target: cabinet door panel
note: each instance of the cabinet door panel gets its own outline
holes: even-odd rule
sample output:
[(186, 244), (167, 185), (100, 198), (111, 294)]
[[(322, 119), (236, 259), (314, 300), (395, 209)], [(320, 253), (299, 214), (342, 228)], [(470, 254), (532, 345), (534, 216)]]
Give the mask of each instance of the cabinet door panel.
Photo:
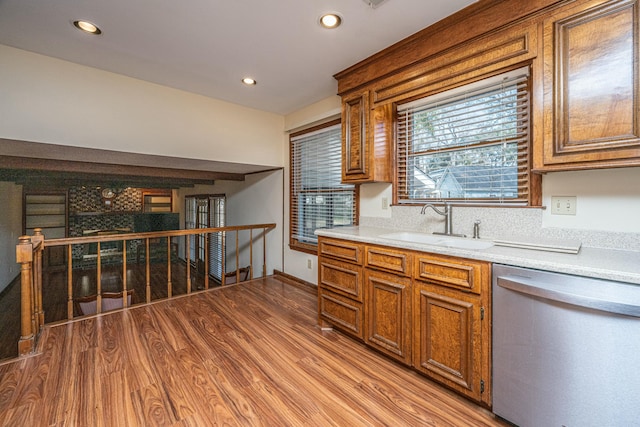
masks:
[(410, 279), (380, 272), (366, 271), (367, 305), (365, 336), (368, 344), (406, 364), (411, 364), (411, 347), (410, 343), (411, 335), (411, 307), (410, 294), (411, 284)]
[(587, 9), (581, 4), (568, 6), (559, 10), (544, 21), (544, 95), (545, 115), (544, 160), (546, 165), (595, 162), (594, 167), (600, 163), (604, 166), (616, 161), (631, 162), (640, 156), (640, 127), (638, 59), (639, 55), (638, 40), (639, 13), (637, 0), (613, 0), (599, 4)]
[(414, 367), (421, 372), (439, 381), (476, 400), (481, 400), (481, 379), (482, 365), (481, 350), (480, 297), (447, 290), (435, 285), (420, 285), (415, 287), (414, 298)]
[(344, 182), (366, 180), (369, 172), (367, 162), (368, 157), (367, 142), (367, 137), (366, 133), (368, 124), (368, 92), (367, 93), (343, 100), (343, 115), (342, 119), (343, 127), (343, 144), (342, 148), (343, 174), (342, 178)]

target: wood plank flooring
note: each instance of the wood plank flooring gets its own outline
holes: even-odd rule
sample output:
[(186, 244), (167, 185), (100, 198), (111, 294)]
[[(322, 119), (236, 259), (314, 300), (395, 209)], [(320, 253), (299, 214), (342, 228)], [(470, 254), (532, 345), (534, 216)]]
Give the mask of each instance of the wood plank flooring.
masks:
[[(18, 356), (17, 344), (20, 334), (20, 286), (19, 277), (0, 295), (0, 360)], [(63, 321), (67, 319), (67, 275), (66, 270), (58, 268), (45, 268), (43, 275), (43, 306), (46, 323)], [(128, 289), (135, 290), (134, 304), (144, 303), (146, 299), (146, 269), (144, 263), (140, 264), (130, 263), (127, 268)], [(97, 275), (95, 269), (75, 269), (73, 273), (73, 298), (96, 294), (96, 279)], [(150, 268), (150, 282), (151, 300), (165, 299), (167, 295), (167, 269), (165, 263), (151, 263)], [(109, 265), (102, 268), (101, 286), (103, 292), (122, 292), (122, 265)], [(172, 262), (172, 292), (173, 296), (186, 294), (187, 290), (186, 281), (186, 266), (184, 262)], [(192, 290), (204, 289), (204, 278), (192, 268), (191, 273)], [(209, 284), (210, 287), (220, 286), (212, 279)]]
[(41, 344), (42, 354), (0, 366), (0, 425), (7, 426), (405, 426), (505, 426), (488, 412), (338, 333), (316, 328), (316, 297), (303, 290), (270, 277), (82, 320), (46, 327)]

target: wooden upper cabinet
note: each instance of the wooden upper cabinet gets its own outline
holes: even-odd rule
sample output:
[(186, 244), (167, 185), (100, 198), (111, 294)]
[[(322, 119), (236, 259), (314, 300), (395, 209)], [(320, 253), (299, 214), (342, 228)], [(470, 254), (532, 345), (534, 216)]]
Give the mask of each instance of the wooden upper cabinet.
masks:
[(343, 97), (342, 118), (343, 143), (342, 162), (342, 181), (350, 183), (379, 182), (391, 182), (391, 155), (390, 151), (393, 135), (392, 105), (370, 110), (369, 90)]
[(573, 2), (557, 10), (543, 20), (543, 81), (544, 131), (542, 159), (536, 155), (536, 168), (542, 170), (580, 169), (632, 165), (640, 165), (640, 114), (638, 100), (640, 85), (638, 74), (639, 25), (638, 0), (625, 0), (603, 1)]

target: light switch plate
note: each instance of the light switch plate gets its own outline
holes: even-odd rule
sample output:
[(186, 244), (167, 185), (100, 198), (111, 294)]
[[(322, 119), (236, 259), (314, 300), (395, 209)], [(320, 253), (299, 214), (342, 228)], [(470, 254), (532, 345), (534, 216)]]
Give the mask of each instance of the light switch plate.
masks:
[(551, 196), (551, 215), (576, 215), (576, 208), (577, 196)]

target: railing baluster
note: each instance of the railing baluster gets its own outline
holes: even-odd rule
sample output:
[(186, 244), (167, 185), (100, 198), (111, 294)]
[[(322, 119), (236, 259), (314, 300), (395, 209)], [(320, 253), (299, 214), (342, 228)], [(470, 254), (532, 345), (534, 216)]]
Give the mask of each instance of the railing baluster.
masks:
[(266, 247), (266, 228), (263, 228), (262, 236), (263, 238), (263, 260), (262, 273), (261, 277), (265, 277), (266, 275), (266, 252), (267, 254)]
[(226, 283), (226, 274), (225, 276), (226, 268), (226, 232), (222, 231), (224, 232), (221, 232), (221, 284), (223, 287)]
[(123, 278), (122, 280), (123, 284), (123, 307), (126, 308), (128, 307), (127, 286), (127, 241), (123, 239), (123, 243), (122, 247), (123, 249), (122, 255), (123, 263), (123, 268), (122, 272)]
[(97, 279), (96, 286), (97, 293), (96, 306), (96, 313), (98, 314), (102, 313), (102, 297), (101, 292), (102, 294), (101, 287), (101, 244), (99, 240), (97, 243), (97, 266), (96, 281)]
[(68, 244), (67, 247), (67, 285), (68, 291), (67, 312), (67, 316), (69, 320), (73, 319), (74, 315), (73, 306), (73, 287), (72, 266), (73, 262), (72, 255), (72, 244)]
[(249, 238), (250, 246), (250, 261), (249, 266), (250, 264), (249, 273), (249, 280), (253, 279), (253, 229), (249, 229), (250, 234)]
[(236, 230), (235, 248), (236, 262), (235, 260), (236, 268), (236, 276), (235, 283), (239, 283), (239, 267), (240, 269), (239, 262), (239, 230)]
[(36, 250), (33, 268), (34, 292), (34, 308), (35, 330), (37, 334), (42, 328), (44, 324), (44, 312), (42, 306), (42, 265), (44, 246), (44, 237), (41, 228), (34, 228), (34, 236), (31, 238), (35, 248), (36, 246), (40, 248)]
[[(191, 293), (191, 276), (190, 259), (188, 255), (186, 265), (186, 293), (189, 294)], [(187, 234), (187, 247), (190, 247), (190, 242), (191, 236)], [(198, 235), (193, 235), (194, 239), (198, 239)], [(194, 262), (195, 261), (197, 260), (197, 254), (196, 254)], [(199, 240), (194, 240), (195, 243)]]
[(204, 234), (205, 238), (205, 270), (204, 285), (205, 289), (209, 290), (209, 272), (210, 250), (209, 244), (210, 238), (210, 233), (206, 233)]
[(150, 273), (150, 261), (149, 257), (150, 243), (150, 239), (146, 237), (145, 242), (145, 262), (146, 292), (146, 302), (149, 303), (151, 302), (151, 296)]
[[(171, 269), (171, 259), (172, 258), (168, 257), (167, 262), (167, 298), (171, 298), (172, 296), (172, 290)], [(171, 238), (167, 237), (168, 242), (167, 244), (169, 248), (170, 246), (170, 239)]]

